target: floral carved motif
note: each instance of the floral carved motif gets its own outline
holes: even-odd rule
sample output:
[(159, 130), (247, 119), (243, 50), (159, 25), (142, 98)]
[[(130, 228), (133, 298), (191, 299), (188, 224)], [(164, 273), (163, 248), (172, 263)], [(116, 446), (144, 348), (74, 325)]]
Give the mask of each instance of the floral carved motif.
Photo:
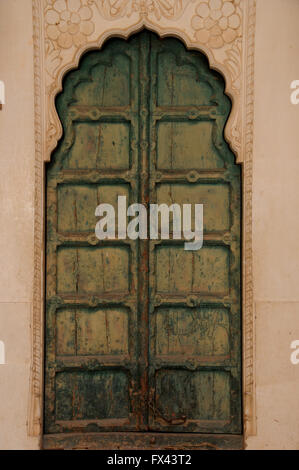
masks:
[(141, 17), (145, 17), (153, 15), (158, 21), (163, 17), (176, 21), (183, 13), (188, 4), (196, 0), (46, 0), (45, 18), (47, 38), (60, 48), (64, 49), (68, 49), (74, 46), (79, 47), (86, 43), (88, 37), (93, 33), (95, 28), (93, 16), (94, 16), (91, 6), (94, 6), (102, 17), (109, 20), (115, 20), (125, 16), (130, 17), (133, 13), (137, 14)]
[(194, 2), (194, 0), (97, 0), (96, 5), (103, 17), (111, 20), (119, 18), (125, 15), (130, 16), (135, 12), (139, 14), (143, 17), (150, 15), (154, 15), (158, 21), (163, 17), (174, 20), (179, 18), (183, 13), (185, 9), (190, 2)]
[(199, 3), (196, 9), (196, 14), (192, 19), (192, 26), (195, 31), (195, 38), (199, 43), (206, 44), (212, 48), (221, 48), (226, 44), (230, 44), (241, 36), (241, 19), (242, 13), (239, 8), (240, 0), (204, 0)]

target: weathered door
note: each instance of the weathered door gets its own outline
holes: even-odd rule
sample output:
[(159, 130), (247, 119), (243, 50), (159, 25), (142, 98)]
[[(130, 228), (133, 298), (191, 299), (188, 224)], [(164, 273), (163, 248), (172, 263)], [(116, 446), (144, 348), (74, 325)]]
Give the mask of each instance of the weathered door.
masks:
[[(145, 31), (128, 40), (112, 39), (101, 50), (88, 53), (83, 58), (78, 69), (69, 73), (64, 82), (64, 88), (57, 100), (57, 108), (65, 132), (47, 168), (47, 201), (45, 434), (127, 431), (181, 433), (241, 433), (241, 375), (240, 230), (240, 170), (222, 134), (231, 108), (230, 101), (224, 93), (224, 80), (214, 71), (210, 70), (206, 59), (201, 53), (188, 51), (177, 39), (159, 39), (153, 34)], [(199, 251), (184, 251), (184, 240), (98, 240), (95, 236), (95, 207), (102, 202), (117, 205), (117, 195), (126, 195), (129, 203), (204, 203), (204, 246)]]

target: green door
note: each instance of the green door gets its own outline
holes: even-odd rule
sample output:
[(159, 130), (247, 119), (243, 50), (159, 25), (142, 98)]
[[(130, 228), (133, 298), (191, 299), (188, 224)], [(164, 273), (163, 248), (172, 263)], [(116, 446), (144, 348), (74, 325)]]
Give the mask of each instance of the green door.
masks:
[[(101, 50), (86, 53), (77, 69), (67, 75), (56, 105), (65, 132), (47, 167), (46, 339), (45, 370), (45, 434), (71, 433), (144, 432), (241, 434), (241, 301), (240, 270), (241, 172), (222, 134), (232, 105), (224, 92), (224, 79), (210, 68), (204, 54), (187, 50), (179, 40), (167, 38), (162, 40), (146, 30), (128, 40), (114, 39), (107, 42)], [(127, 203), (204, 204), (204, 244), (199, 251), (184, 251), (184, 240), (134, 240), (128, 239), (98, 240), (95, 235), (95, 210), (99, 203), (110, 203), (117, 209), (117, 197), (127, 196)]]

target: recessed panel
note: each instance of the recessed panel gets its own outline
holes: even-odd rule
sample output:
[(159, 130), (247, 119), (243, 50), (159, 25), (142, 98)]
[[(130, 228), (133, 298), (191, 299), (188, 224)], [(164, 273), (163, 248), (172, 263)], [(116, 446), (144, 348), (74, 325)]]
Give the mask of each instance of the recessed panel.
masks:
[(60, 184), (58, 187), (58, 231), (63, 232), (94, 232), (96, 224), (100, 218), (95, 216), (96, 207), (100, 204), (111, 204), (115, 213), (115, 220), (118, 221), (118, 196), (126, 196), (127, 205), (129, 204), (130, 198), (130, 188), (128, 184)]
[(156, 248), (156, 291), (160, 293), (171, 294), (175, 294), (200, 293), (208, 295), (224, 295), (228, 293), (229, 287), (229, 248), (220, 246), (205, 246), (201, 249), (197, 251), (188, 251), (184, 250), (184, 245), (179, 246), (162, 246)]
[(155, 338), (153, 354), (157, 356), (186, 356), (190, 357), (205, 356), (225, 356), (229, 354), (230, 346), (229, 348), (230, 327), (228, 310), (221, 308), (194, 308), (171, 307), (167, 308), (158, 308), (154, 315), (152, 332)]
[(64, 167), (68, 169), (88, 169), (117, 170), (128, 169), (130, 165), (130, 127), (129, 123), (110, 122), (79, 122), (74, 124), (74, 139), (73, 144), (68, 154), (65, 158)]
[[(195, 106), (209, 105), (211, 102), (213, 90), (207, 80), (206, 82), (199, 72), (199, 68), (195, 64), (187, 63), (178, 63), (176, 55), (170, 52), (157, 53), (158, 71), (158, 78), (157, 83), (158, 97), (157, 101), (159, 106), (186, 106), (190, 105)], [(203, 58), (197, 57), (198, 65), (202, 67)]]
[[(105, 51), (101, 52), (98, 57), (90, 55), (89, 59), (92, 65), (89, 73), (85, 75), (86, 80), (80, 80), (75, 88), (74, 98), (75, 104), (86, 106), (99, 106), (103, 107), (128, 106), (131, 100), (130, 72), (131, 68), (130, 60), (127, 55), (118, 53), (116, 44), (113, 54), (106, 55)], [(88, 61), (86, 65), (88, 66)]]
[(183, 215), (183, 204), (191, 204), (191, 227), (194, 231), (194, 224), (195, 204), (203, 204), (203, 215), (204, 231), (222, 231), (230, 229), (230, 190), (228, 184), (192, 184), (161, 184), (157, 185), (157, 204), (165, 203), (169, 206), (174, 203), (179, 204), (181, 211), (181, 215)]
[(56, 420), (85, 420), (118, 419), (128, 417), (129, 411), (129, 383), (127, 373), (116, 370), (90, 371), (70, 371), (57, 373), (55, 378), (56, 398)]
[(68, 247), (61, 247), (58, 251), (57, 258), (57, 289), (58, 293), (67, 294), (106, 294), (115, 292), (122, 293), (128, 292), (129, 288), (129, 249), (126, 247), (80, 247), (76, 248)]
[(77, 355), (109, 354), (128, 354), (128, 310), (119, 308), (105, 308), (93, 310), (82, 310), (78, 312), (77, 321)]
[(56, 351), (57, 355), (117, 355), (128, 354), (129, 309), (108, 307), (98, 309), (94, 308), (84, 309), (85, 308), (67, 309), (61, 309), (57, 311), (56, 318)]
[(213, 141), (213, 121), (207, 121), (193, 122), (188, 121), (186, 122), (160, 122), (157, 127), (157, 168), (163, 170), (189, 170), (194, 169), (198, 170), (218, 169), (224, 167), (224, 163), (220, 155), (214, 146)]
[(160, 411), (161, 420), (166, 425), (176, 420), (184, 422), (190, 420), (228, 420), (230, 417), (230, 380), (229, 373), (222, 371), (189, 371), (188, 370), (159, 370), (156, 374), (156, 405)]

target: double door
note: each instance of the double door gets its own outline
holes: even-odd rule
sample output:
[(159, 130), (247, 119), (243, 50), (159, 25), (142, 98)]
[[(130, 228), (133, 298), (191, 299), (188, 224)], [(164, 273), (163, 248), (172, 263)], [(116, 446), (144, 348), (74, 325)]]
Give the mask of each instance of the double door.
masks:
[[(45, 434), (111, 432), (224, 433), (241, 434), (241, 396), (240, 207), (241, 183), (240, 170), (224, 138), (223, 130), (232, 105), (224, 92), (224, 82), (217, 72), (211, 70), (205, 57), (198, 52), (188, 50), (176, 39), (161, 39), (146, 30), (128, 40), (111, 39), (100, 50), (86, 53), (77, 69), (68, 74), (56, 103), (64, 134), (47, 167), (46, 340), (45, 367)], [(118, 239), (98, 240), (95, 235), (95, 209), (101, 203), (109, 203), (115, 208), (116, 222), (118, 196), (126, 196), (127, 203), (158, 204), (203, 204), (204, 242), (200, 251), (184, 250), (184, 240)]]

